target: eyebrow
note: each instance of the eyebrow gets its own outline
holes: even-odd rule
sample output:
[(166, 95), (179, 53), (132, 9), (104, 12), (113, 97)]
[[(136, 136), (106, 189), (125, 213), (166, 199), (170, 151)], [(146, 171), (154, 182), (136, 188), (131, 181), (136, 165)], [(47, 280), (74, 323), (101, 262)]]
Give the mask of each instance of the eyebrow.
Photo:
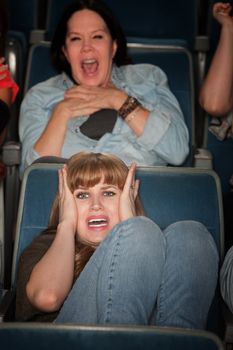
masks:
[[(120, 188), (118, 186), (111, 184), (103, 184), (102, 189), (114, 188), (116, 189)], [(75, 189), (77, 190), (81, 189), (82, 190), (87, 190), (91, 187), (79, 186)], [(92, 187), (94, 187), (93, 185)]]
[(111, 186), (111, 184), (109, 185), (104, 186), (101, 188), (108, 189), (109, 188), (113, 188), (118, 189), (118, 186), (112, 184)]
[[(89, 33), (93, 34), (99, 32), (101, 32), (108, 33), (108, 32), (107, 28), (103, 28), (95, 30)], [(68, 29), (67, 34), (68, 35), (73, 35), (71, 34), (79, 35), (83, 34), (75, 31), (69, 31)]]

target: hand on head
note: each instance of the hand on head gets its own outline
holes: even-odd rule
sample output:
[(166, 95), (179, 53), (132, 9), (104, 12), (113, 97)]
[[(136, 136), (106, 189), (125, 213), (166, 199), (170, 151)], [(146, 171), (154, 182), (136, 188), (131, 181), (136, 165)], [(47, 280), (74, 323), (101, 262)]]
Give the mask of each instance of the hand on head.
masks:
[(120, 202), (120, 210), (119, 208), (121, 222), (128, 219), (134, 216), (136, 216), (136, 210), (135, 201), (138, 193), (139, 185), (139, 179), (135, 180), (136, 164), (132, 163), (129, 169), (129, 170), (123, 190), (121, 195)]
[(69, 188), (67, 182), (67, 167), (65, 164), (63, 168), (59, 170), (59, 223), (66, 221), (67, 223), (71, 225), (72, 230), (71, 230), (74, 234), (76, 233), (77, 225), (77, 210), (75, 201), (74, 197)]
[[(132, 163), (129, 169), (120, 160), (112, 159), (109, 155), (110, 168), (115, 165), (119, 179), (123, 176), (121, 181), (125, 181), (123, 189), (114, 183), (105, 183), (103, 177), (92, 187), (80, 186), (73, 190), (69, 188), (67, 178), (67, 164), (59, 172), (59, 223), (62, 223), (72, 231), (74, 235), (78, 232), (78, 236), (85, 240), (94, 242), (101, 241), (115, 225), (132, 217), (138, 215), (139, 204), (136, 200), (138, 194), (139, 184), (139, 179), (135, 180), (136, 164)], [(108, 159), (103, 158), (104, 163), (103, 169), (106, 169)], [(90, 174), (88, 170), (84, 178), (88, 181)], [(83, 161), (83, 156), (79, 159), (74, 158), (74, 162)], [(82, 177), (84, 175), (82, 168)]]

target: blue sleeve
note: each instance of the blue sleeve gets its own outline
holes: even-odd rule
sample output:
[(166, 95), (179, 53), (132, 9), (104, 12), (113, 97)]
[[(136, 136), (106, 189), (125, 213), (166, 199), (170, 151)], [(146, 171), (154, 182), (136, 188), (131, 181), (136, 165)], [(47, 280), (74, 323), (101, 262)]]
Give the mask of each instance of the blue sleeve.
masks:
[(149, 97), (149, 93), (145, 88), (145, 93), (151, 100), (144, 106), (150, 110), (149, 117), (142, 135), (137, 140), (138, 144), (148, 149), (148, 151), (154, 151), (158, 156), (169, 164), (178, 165), (184, 161), (189, 152), (189, 135), (187, 127), (184, 121), (184, 117), (178, 102), (168, 85), (167, 76), (159, 67), (153, 66), (148, 66), (148, 75), (144, 79), (146, 80), (145, 84), (153, 85), (153, 91)]
[(21, 105), (20, 111), (19, 124), (19, 135), (22, 146), (21, 165), (21, 172), (35, 160), (39, 157), (38, 153), (34, 150), (34, 146), (36, 142), (42, 133), (47, 124), (51, 111), (45, 106), (45, 102), (43, 96), (47, 92), (47, 88), (43, 93), (37, 88), (32, 88), (26, 95)]

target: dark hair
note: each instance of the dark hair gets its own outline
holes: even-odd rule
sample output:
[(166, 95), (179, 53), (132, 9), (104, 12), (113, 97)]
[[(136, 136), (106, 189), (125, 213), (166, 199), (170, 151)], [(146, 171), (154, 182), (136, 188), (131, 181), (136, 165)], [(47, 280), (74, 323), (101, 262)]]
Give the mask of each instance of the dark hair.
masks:
[(118, 21), (114, 15), (111, 10), (103, 1), (99, 0), (79, 0), (74, 2), (69, 6), (65, 10), (62, 16), (59, 21), (52, 40), (51, 47), (51, 57), (53, 65), (59, 73), (63, 71), (67, 74), (72, 78), (71, 69), (70, 65), (64, 55), (62, 48), (64, 45), (67, 32), (67, 24), (71, 16), (76, 12), (81, 10), (86, 9), (96, 12), (105, 22), (109, 30), (112, 39), (116, 41), (117, 45), (117, 50), (113, 60), (116, 65), (119, 66), (130, 63), (131, 61), (127, 54), (127, 45), (126, 38)]
[(6, 37), (8, 30), (9, 20), (9, 16), (7, 8), (6, 3), (4, 0), (0, 0), (0, 56), (4, 56), (5, 49)]

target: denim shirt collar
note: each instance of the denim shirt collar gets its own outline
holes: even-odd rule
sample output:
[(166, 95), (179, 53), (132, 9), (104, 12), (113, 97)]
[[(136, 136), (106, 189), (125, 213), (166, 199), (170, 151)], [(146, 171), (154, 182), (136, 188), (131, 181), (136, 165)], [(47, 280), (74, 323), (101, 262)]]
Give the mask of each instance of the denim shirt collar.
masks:
[[(113, 83), (120, 89), (125, 89), (127, 85), (124, 79), (124, 76), (119, 68), (114, 64), (112, 68), (112, 74), (111, 78)], [(73, 87), (75, 85), (72, 79), (70, 79), (68, 75), (64, 72), (62, 72), (61, 74), (62, 80), (61, 78), (62, 83), (66, 89)]]
[(73, 81), (73, 80), (70, 79), (68, 75), (64, 72), (62, 72), (61, 77), (62, 75), (62, 79), (61, 79), (63, 86), (64, 84), (65, 90), (70, 88), (74, 86), (75, 85)]
[[(121, 90), (125, 91), (128, 95), (131, 95), (137, 98), (144, 106), (150, 110), (154, 109), (153, 108), (153, 103), (151, 103), (152, 97), (155, 89), (154, 88), (154, 80), (153, 83), (153, 87), (149, 85), (149, 89), (150, 90), (146, 91), (147, 87), (140, 84), (135, 80), (134, 82), (134, 80), (132, 72), (129, 71), (127, 66), (125, 66), (117, 67), (114, 63), (112, 70), (112, 81), (115, 86)], [(132, 65), (132, 69), (134, 69), (133, 67)]]
[[(130, 75), (130, 74), (127, 69), (127, 66), (125, 70), (124, 67), (118, 67), (114, 64), (113, 63), (111, 78), (114, 85), (119, 89), (124, 91), (128, 94), (133, 96), (137, 96), (140, 102), (144, 104), (144, 106), (150, 110), (154, 109), (153, 108), (153, 103), (151, 103), (151, 95), (152, 91), (144, 91), (145, 87), (142, 86), (135, 81), (133, 85), (132, 83), (133, 77), (128, 75)], [(74, 83), (64, 71), (61, 75), (62, 76), (62, 80), (61, 80), (64, 87), (64, 90), (68, 89), (74, 86), (75, 85)]]

